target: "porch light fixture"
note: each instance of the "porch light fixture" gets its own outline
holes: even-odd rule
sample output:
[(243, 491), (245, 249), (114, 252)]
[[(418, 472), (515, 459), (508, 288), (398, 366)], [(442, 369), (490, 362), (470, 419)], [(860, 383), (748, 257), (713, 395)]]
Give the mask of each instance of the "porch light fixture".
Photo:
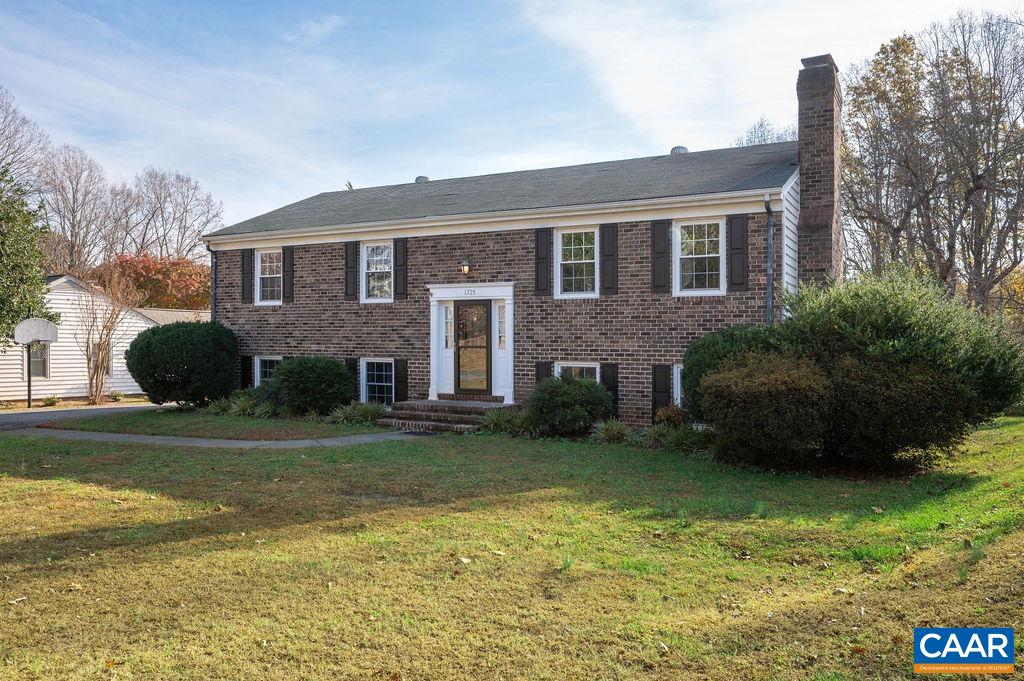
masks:
[(462, 260), (461, 265), (461, 270), (464, 275), (468, 275), (471, 270), (471, 264), (468, 258)]

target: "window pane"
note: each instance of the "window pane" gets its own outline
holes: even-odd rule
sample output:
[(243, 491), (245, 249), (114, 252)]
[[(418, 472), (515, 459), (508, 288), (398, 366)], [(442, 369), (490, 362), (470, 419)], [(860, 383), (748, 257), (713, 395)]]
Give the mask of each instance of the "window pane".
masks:
[(498, 346), (498, 350), (504, 350), (506, 346), (505, 315), (505, 305), (500, 303), (497, 307), (497, 324)]
[(684, 225), (679, 227), (679, 285), (681, 290), (691, 290), (718, 289), (720, 284), (720, 226), (717, 222), (693, 225)]
[(367, 298), (389, 298), (391, 295), (391, 272), (369, 272), (367, 275)]
[(260, 254), (260, 276), (276, 276), (282, 274), (282, 256), (281, 252), (266, 252)]
[(576, 379), (597, 380), (597, 367), (576, 365), (562, 365), (560, 373), (560, 376), (569, 377)]
[(261, 383), (272, 378), (273, 374), (281, 360), (273, 359), (260, 359), (259, 374)]
[(365, 376), (367, 396), (367, 401), (388, 404), (393, 404), (393, 362), (367, 362), (365, 366)]
[(260, 294), (259, 298), (261, 302), (272, 301), (277, 301), (281, 300), (282, 294), (282, 276), (260, 276)]
[(454, 332), (453, 306), (449, 305), (444, 305), (444, 312), (445, 338), (445, 349), (452, 349), (454, 346), (454, 340), (453, 336)]
[(48, 345), (41, 343), (35, 343), (30, 346), (29, 370), (32, 377), (37, 378), (45, 378), (47, 375), (48, 354), (49, 355)]

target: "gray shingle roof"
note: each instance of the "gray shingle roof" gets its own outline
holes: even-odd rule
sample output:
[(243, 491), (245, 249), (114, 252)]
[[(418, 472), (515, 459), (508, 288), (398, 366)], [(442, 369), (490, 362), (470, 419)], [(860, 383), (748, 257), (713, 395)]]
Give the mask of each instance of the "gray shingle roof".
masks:
[(207, 310), (163, 309), (164, 308), (135, 308), (135, 311), (160, 325), (168, 324), (179, 321), (210, 321), (211, 317), (211, 312)]
[(797, 142), (780, 143), (514, 172), (322, 193), (221, 229), (207, 236), (220, 236), (409, 219), (548, 208), (781, 187), (797, 168)]

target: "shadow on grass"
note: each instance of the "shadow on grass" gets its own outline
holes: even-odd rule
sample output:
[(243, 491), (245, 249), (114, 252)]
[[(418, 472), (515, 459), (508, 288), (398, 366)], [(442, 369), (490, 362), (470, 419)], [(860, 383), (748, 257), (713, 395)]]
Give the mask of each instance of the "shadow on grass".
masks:
[(793, 521), (793, 534), (801, 533), (798, 521), (821, 522), (840, 516), (850, 523), (877, 518), (881, 507), (888, 513), (909, 512), (951, 493), (968, 490), (985, 478), (936, 470), (911, 480), (844, 480), (793, 474), (780, 475), (734, 468), (703, 457), (575, 442), (516, 440), (485, 436), (448, 436), (409, 441), (382, 442), (345, 448), (273, 451), (186, 449), (98, 443), (65, 443), (27, 438), (0, 438), (0, 475), (33, 480), (72, 480), (113, 490), (167, 496), (194, 507), (193, 517), (157, 522), (126, 516), (125, 523), (0, 542), (0, 562), (58, 561), (82, 554), (124, 546), (136, 548), (242, 532), (251, 533), (310, 523), (330, 523), (356, 531), (370, 523), (393, 522), (412, 509), (420, 519), (424, 511), (450, 512), (471, 501), (473, 510), (529, 503), (515, 495), (557, 489), (560, 501), (606, 505), (610, 510), (634, 514), (639, 520), (680, 519), (745, 520), (752, 517)]

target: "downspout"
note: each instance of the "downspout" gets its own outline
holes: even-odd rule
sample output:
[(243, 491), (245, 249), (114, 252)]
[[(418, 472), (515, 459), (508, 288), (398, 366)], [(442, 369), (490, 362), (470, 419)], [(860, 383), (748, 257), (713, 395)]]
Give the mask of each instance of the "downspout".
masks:
[(208, 242), (205, 246), (211, 257), (211, 321), (216, 321), (217, 283), (217, 261), (216, 252), (210, 249)]
[(770, 195), (766, 192), (764, 201), (764, 205), (767, 216), (767, 265), (766, 269), (767, 277), (767, 290), (766, 321), (769, 326), (773, 325), (774, 321), (774, 255), (775, 247), (774, 242), (775, 220), (775, 215), (771, 206)]

